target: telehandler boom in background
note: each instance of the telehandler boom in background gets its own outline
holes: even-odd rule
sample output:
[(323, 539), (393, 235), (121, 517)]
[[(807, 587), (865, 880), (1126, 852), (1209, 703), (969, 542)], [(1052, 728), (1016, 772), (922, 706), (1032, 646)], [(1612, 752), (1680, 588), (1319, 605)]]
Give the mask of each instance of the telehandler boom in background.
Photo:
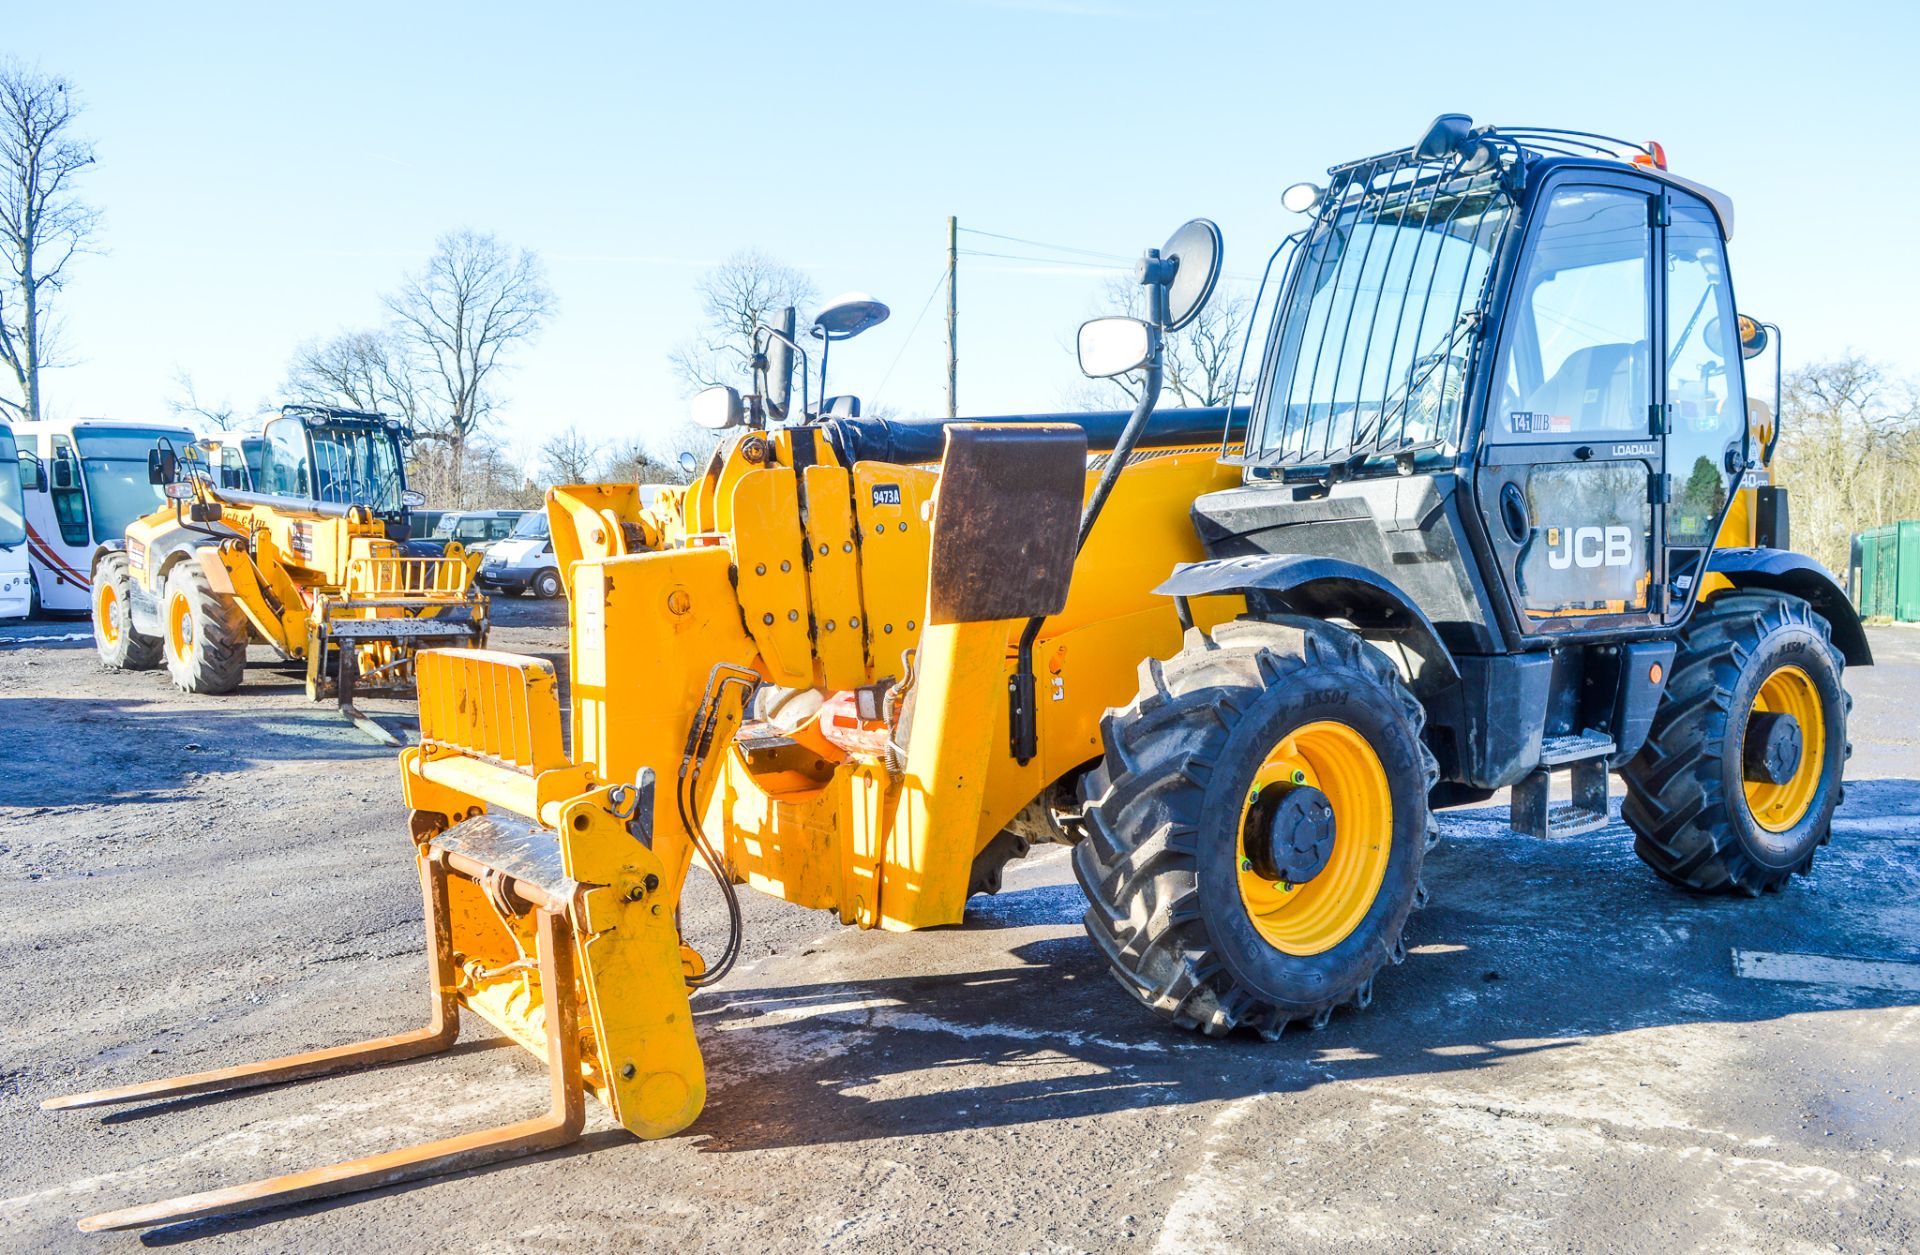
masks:
[(487, 599), (472, 588), (473, 564), (456, 544), (444, 554), (409, 550), (409, 510), (421, 500), (405, 486), (402, 425), (381, 415), (294, 404), (266, 423), (256, 439), (223, 435), (188, 446), (184, 459), (167, 445), (150, 455), (150, 476), (170, 498), (159, 510), (128, 525), (124, 540), (104, 546), (94, 562), (92, 617), (98, 655), (108, 668), (138, 670), (165, 665), (175, 685), (190, 693), (227, 694), (241, 683), (249, 642), (265, 643), (287, 661), (305, 661), (308, 698), (336, 697), (341, 712), (377, 741), (399, 743), (353, 704), (356, 688), (410, 685), (415, 655), (423, 646), (486, 644)]
[[(1446, 114), (1412, 146), (1341, 165), (1283, 198), (1309, 222), (1274, 253), (1258, 384), (1249, 410), (1157, 412), (1164, 342), (1205, 303), (1220, 268), (1218, 232), (1192, 222), (1139, 265), (1149, 317), (1091, 321), (1079, 334), (1083, 370), (1141, 377), (1133, 413), (900, 423), (791, 409), (791, 331), (764, 328), (752, 395), (717, 389), (698, 409), (733, 427), (693, 484), (643, 500), (631, 485), (556, 488), (548, 506), (570, 594), (570, 739), (563, 736), (555, 668), (540, 658), (455, 648), (420, 655), (421, 742), (400, 757), (426, 911), (432, 1019), (418, 1034), (77, 1096), (48, 1106), (120, 1104), (308, 1076), (446, 1048), (469, 1011), (549, 1062), (554, 1108), (544, 1120), (83, 1220), (84, 1228), (142, 1227), (379, 1185), (544, 1148), (577, 1135), (590, 1090), (637, 1136), (667, 1137), (697, 1118), (706, 1087), (688, 999), (723, 976), (739, 951), (738, 883), (873, 929), (951, 925), (1035, 839), (1071, 842), (1090, 935), (1124, 990), (1173, 1026), (1268, 1036), (1369, 1003), (1377, 974), (1400, 961), (1438, 808), (1511, 792), (1514, 828), (1547, 839), (1606, 823), (1609, 773), (1622, 775), (1636, 851), (1658, 876), (1690, 891), (1760, 894), (1808, 871), (1840, 798), (1848, 706), (1841, 667), (1871, 662), (1862, 628), (1830, 575), (1787, 547), (1786, 494), (1768, 486), (1775, 420), (1746, 394), (1742, 359), (1779, 335), (1737, 314), (1724, 252), (1732, 215), (1726, 198), (1668, 172), (1660, 149), (1576, 132), (1484, 128)], [(732, 939), (718, 956), (696, 954), (676, 927), (682, 887), (696, 853), (727, 889)], [(833, 307), (821, 338), (837, 338), (873, 311)], [(1554, 805), (1548, 786), (1564, 774), (1572, 801)]]

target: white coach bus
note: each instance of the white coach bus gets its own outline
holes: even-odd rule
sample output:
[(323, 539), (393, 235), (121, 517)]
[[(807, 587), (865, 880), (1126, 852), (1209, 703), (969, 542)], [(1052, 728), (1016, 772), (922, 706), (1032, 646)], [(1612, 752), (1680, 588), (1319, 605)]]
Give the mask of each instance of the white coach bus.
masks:
[(196, 436), (184, 426), (100, 419), (74, 419), (15, 423), (12, 431), (20, 449), (25, 502), (25, 527), (33, 603), (37, 609), (69, 612), (90, 610), (91, 569), (103, 544), (121, 539), (129, 522), (152, 512), (163, 499), (162, 488), (149, 482), (147, 455), (163, 437), (179, 452)]
[(0, 420), (0, 619), (23, 617), (28, 614), (30, 606), (29, 578), (24, 513), (24, 489), (35, 481), (34, 467), (20, 461), (11, 426)]

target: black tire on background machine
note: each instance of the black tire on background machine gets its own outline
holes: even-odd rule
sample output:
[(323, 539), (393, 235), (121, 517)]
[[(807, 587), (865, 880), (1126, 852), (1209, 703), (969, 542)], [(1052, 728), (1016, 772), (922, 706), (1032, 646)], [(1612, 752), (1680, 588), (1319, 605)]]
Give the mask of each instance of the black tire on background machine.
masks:
[[(1635, 833), (1634, 851), (1661, 879), (1695, 892), (1753, 895), (1782, 888), (1794, 875), (1810, 872), (1816, 848), (1829, 840), (1832, 813), (1842, 798), (1842, 770), (1851, 750), (1844, 727), (1852, 702), (1841, 683), (1844, 660), (1832, 643), (1830, 625), (1802, 599), (1779, 593), (1724, 593), (1697, 609), (1682, 638), (1645, 747), (1620, 772), (1627, 789), (1621, 818)], [(1790, 850), (1770, 856), (1753, 840), (1752, 817), (1739, 782), (1746, 717), (1761, 681), (1786, 660), (1808, 672), (1821, 695), (1827, 751), (1822, 780), (1804, 818), (1791, 829)]]
[[(124, 552), (110, 551), (102, 556), (93, 573), (96, 588), (90, 600), (94, 641), (102, 665), (113, 670), (154, 670), (163, 662), (163, 642), (157, 637), (142, 634), (134, 628), (131, 613), (132, 581), (128, 557)], [(102, 585), (111, 587), (114, 594), (112, 605), (113, 622), (109, 625), (101, 623), (103, 611), (99, 589)]]
[[(238, 687), (244, 675), (250, 628), (241, 609), (231, 598), (215, 593), (200, 563), (191, 556), (169, 569), (161, 598), (162, 643), (169, 675), (178, 689), (197, 694), (226, 694)], [(193, 617), (193, 645), (183, 655), (175, 650), (169, 623), (175, 597), (185, 597)]]
[[(1438, 776), (1437, 764), (1421, 740), (1425, 712), (1386, 657), (1348, 630), (1302, 617), (1228, 622), (1210, 634), (1190, 629), (1179, 655), (1142, 662), (1140, 696), (1102, 721), (1105, 756), (1083, 782), (1086, 837), (1074, 847), (1073, 866), (1090, 902), (1084, 924), (1119, 982), (1144, 1005), (1183, 1027), (1219, 1036), (1245, 1026), (1272, 1040), (1296, 1019), (1322, 1027), (1338, 1005), (1368, 1006), (1379, 968), (1405, 960), (1402, 934), (1408, 914), (1426, 903), (1420, 863), (1438, 835), (1426, 797)], [(1326, 978), (1312, 997), (1277, 998), (1237, 975), (1221, 947), (1232, 935), (1205, 916), (1199, 870), (1203, 844), (1225, 842), (1228, 867), (1235, 856), (1244, 776), (1249, 780), (1267, 751), (1248, 738), (1311, 688), (1361, 699), (1346, 711), (1390, 732), (1386, 744), (1369, 739), (1388, 776), (1393, 811), (1391, 863), (1363, 922), (1324, 955), (1303, 959), (1268, 950), (1273, 960), (1296, 967), (1325, 960), (1315, 974)]]

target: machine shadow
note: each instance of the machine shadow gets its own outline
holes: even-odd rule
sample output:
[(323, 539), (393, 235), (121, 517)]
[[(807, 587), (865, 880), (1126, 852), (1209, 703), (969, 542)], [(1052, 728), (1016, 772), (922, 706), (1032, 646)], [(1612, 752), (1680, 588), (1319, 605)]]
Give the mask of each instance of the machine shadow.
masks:
[[(0, 806), (45, 808), (185, 801), (178, 793), (193, 775), (238, 771), (291, 759), (350, 761), (393, 758), (393, 749), (376, 744), (340, 717), (331, 705), (317, 703), (298, 709), (268, 709), (232, 697), (199, 699), (191, 706), (140, 698), (37, 697), (0, 699), (0, 762)], [(80, 752), (57, 757), (28, 752), (27, 739), (42, 740), (51, 733)]]
[(1904, 955), (1898, 915), (1920, 885), (1901, 853), (1920, 826), (1920, 780), (1856, 781), (1813, 877), (1758, 900), (1691, 897), (1660, 882), (1636, 859), (1623, 826), (1552, 843), (1512, 836), (1498, 807), (1447, 814), (1444, 841), (1428, 858), (1432, 905), (1409, 920), (1406, 964), (1382, 970), (1369, 1010), (1343, 1009), (1318, 1033), (1299, 1025), (1273, 1044), (1247, 1035), (1212, 1041), (1167, 1028), (1125, 994), (1078, 926), (1082, 898), (1074, 884), (1041, 884), (974, 901), (966, 932), (1028, 929), (1046, 934), (1011, 945), (1005, 966), (942, 975), (790, 984), (739, 991), (697, 1014), (711, 1079), (707, 1110), (688, 1135), (711, 1153), (793, 1147), (1091, 1117), (1132, 1109), (1304, 1092), (1326, 1082), (1426, 1076), (1490, 1068), (1617, 1033), (1694, 1023), (1745, 1023), (1831, 1009), (1882, 1009), (1920, 1004), (1920, 993), (1741, 979), (1732, 952), (1747, 948), (1878, 959)]

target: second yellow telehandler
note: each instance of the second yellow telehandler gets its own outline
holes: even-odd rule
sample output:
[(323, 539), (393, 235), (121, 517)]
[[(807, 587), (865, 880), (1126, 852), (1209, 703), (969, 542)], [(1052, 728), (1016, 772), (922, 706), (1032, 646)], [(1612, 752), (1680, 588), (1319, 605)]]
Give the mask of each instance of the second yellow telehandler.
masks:
[[(1747, 391), (1743, 361), (1780, 333), (1737, 314), (1726, 257), (1727, 199), (1667, 170), (1660, 149), (1578, 133), (1480, 127), (1446, 114), (1410, 146), (1344, 164), (1284, 197), (1307, 224), (1275, 254), (1264, 352), (1250, 411), (1156, 411), (1164, 344), (1206, 301), (1219, 270), (1218, 232), (1195, 221), (1140, 262), (1148, 318), (1095, 320), (1080, 331), (1083, 370), (1142, 379), (1134, 412), (949, 423), (816, 416), (790, 396), (791, 335), (767, 329), (752, 396), (716, 392), (700, 410), (733, 432), (690, 486), (643, 500), (632, 486), (556, 489), (549, 506), (570, 593), (570, 702), (563, 712), (554, 667), (534, 657), (453, 648), (420, 655), (421, 743), (400, 758), (426, 915), (431, 1019), (418, 1032), (269, 1062), (80, 1094), (49, 1107), (119, 1104), (292, 1079), (445, 1049), (470, 1013), (548, 1061), (554, 1106), (544, 1119), (83, 1220), (84, 1228), (144, 1227), (355, 1190), (517, 1155), (577, 1136), (589, 1091), (637, 1136), (667, 1137), (698, 1117), (707, 1091), (689, 999), (724, 976), (739, 949), (739, 914), (720, 953), (700, 955), (679, 934), (680, 893), (695, 856), (720, 877), (871, 929), (949, 926), (1036, 839), (1071, 842), (1090, 940), (1144, 1012), (1182, 1029), (1268, 1036), (1370, 1003), (1375, 980), (1401, 959), (1439, 809), (1510, 791), (1513, 827), (1549, 839), (1606, 823), (1610, 774), (1622, 776), (1635, 850), (1657, 876), (1693, 892), (1762, 894), (1810, 870), (1841, 794), (1848, 708), (1841, 668), (1871, 662), (1862, 627), (1830, 575), (1788, 547), (1786, 494), (1769, 483), (1777, 423)], [(821, 315), (829, 343), (877, 316), (856, 305)]]
[(405, 687), (413, 682), (414, 657), (425, 646), (485, 645), (489, 602), (473, 586), (474, 564), (457, 544), (441, 552), (422, 552), (409, 543), (409, 513), (422, 499), (406, 488), (402, 424), (385, 416), (314, 405), (289, 405), (265, 423), (257, 437), (220, 436), (177, 451), (164, 444), (150, 455), (150, 475), (169, 497), (161, 508), (129, 525), (123, 541), (103, 546), (94, 563), (92, 618), (98, 655), (109, 669), (150, 669), (164, 664), (173, 682), (186, 692), (221, 695), (240, 685), (250, 642), (266, 644), (285, 660), (305, 663), (309, 699), (335, 698), (342, 713), (369, 735), (389, 745), (399, 741), (360, 711), (353, 698), (359, 689)]

